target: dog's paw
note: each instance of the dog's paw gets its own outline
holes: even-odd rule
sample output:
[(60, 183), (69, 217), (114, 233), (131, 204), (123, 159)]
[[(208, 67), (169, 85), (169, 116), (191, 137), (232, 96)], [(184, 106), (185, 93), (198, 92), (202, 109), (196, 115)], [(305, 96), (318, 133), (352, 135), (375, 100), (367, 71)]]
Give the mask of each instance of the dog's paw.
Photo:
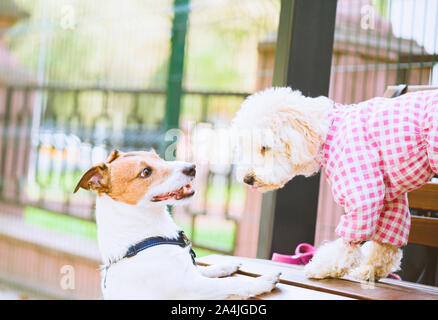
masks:
[(323, 279), (332, 277), (333, 278), (337, 277), (341, 277), (345, 275), (345, 273), (338, 270), (334, 266), (322, 265), (315, 261), (310, 261), (304, 268), (305, 275), (307, 278), (316, 279)]
[(366, 281), (373, 281), (377, 280), (376, 277), (375, 271), (373, 266), (369, 265), (362, 265), (350, 271), (349, 276), (357, 280)]
[(346, 275), (349, 269), (348, 267), (342, 267), (336, 264), (326, 265), (322, 264), (317, 261), (312, 261), (306, 265), (304, 269), (305, 274), (307, 278), (315, 279), (336, 278), (340, 278)]
[(370, 282), (377, 281), (380, 279), (386, 278), (389, 274), (390, 270), (373, 266), (374, 265), (361, 265), (358, 267), (353, 269), (348, 275), (357, 280)]
[(315, 279), (334, 278), (339, 278), (345, 276), (349, 271), (351, 269), (358, 265), (360, 258), (360, 251), (358, 246), (351, 246), (343, 242), (342, 239), (338, 239), (338, 240), (324, 244), (318, 250), (310, 262), (306, 265), (304, 269), (306, 277)]
[(254, 279), (254, 286), (248, 296), (250, 297), (254, 297), (261, 294), (271, 292), (276, 286), (280, 279), (281, 273), (281, 272), (277, 273), (274, 273), (258, 277), (258, 278)]
[(242, 264), (240, 263), (228, 263), (226, 264), (221, 264), (217, 266), (218, 268), (218, 276), (220, 277), (224, 277), (229, 276), (238, 271)]

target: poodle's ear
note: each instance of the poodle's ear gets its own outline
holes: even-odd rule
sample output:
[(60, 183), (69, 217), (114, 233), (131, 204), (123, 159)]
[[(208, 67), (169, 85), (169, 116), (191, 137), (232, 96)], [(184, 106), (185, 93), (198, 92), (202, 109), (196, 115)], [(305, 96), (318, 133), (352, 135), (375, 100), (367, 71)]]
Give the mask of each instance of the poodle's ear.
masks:
[(306, 142), (306, 147), (308, 152), (313, 156), (318, 152), (321, 142), (321, 136), (316, 129), (317, 125), (312, 122), (319, 121), (301, 112), (291, 108), (278, 110), (282, 117), (286, 118), (291, 127), (302, 135)]
[(82, 177), (75, 188), (74, 193), (75, 193), (81, 188), (88, 190), (95, 190), (101, 192), (103, 192), (107, 190), (109, 183), (109, 168), (105, 163), (101, 163), (90, 168)]

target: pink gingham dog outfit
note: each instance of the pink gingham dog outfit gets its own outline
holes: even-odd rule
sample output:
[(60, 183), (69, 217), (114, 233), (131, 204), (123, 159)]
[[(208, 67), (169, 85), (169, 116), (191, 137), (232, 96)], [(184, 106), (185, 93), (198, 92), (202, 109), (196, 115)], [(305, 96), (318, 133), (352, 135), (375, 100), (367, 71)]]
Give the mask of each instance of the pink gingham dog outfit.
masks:
[(336, 229), (336, 233), (346, 241), (352, 243), (368, 240), (373, 240), (398, 246), (407, 245), (410, 225), (410, 216), (407, 199), (407, 192), (417, 188), (429, 181), (438, 170), (438, 90), (409, 93), (395, 98), (376, 98), (353, 105), (336, 105), (331, 116), (332, 123), (323, 150), (325, 170), (335, 201), (345, 209), (345, 213)]

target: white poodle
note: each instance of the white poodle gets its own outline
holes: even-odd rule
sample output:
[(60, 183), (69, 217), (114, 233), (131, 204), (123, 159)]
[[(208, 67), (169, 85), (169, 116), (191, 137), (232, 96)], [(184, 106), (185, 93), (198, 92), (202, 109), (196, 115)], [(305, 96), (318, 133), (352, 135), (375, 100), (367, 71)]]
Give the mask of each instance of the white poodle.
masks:
[[(298, 175), (310, 176), (324, 168), (335, 201), (346, 210), (336, 230), (341, 239), (323, 244), (305, 269), (307, 276), (313, 278), (340, 277), (349, 274), (359, 279), (366, 280), (382, 278), (399, 269), (402, 254), (399, 247), (406, 245), (409, 233), (410, 217), (406, 193), (427, 183), (434, 174), (438, 173), (438, 90), (409, 93), (396, 98), (376, 98), (353, 105), (340, 105), (325, 97), (310, 98), (288, 88), (272, 88), (247, 97), (231, 124), (236, 136), (251, 135), (251, 143), (240, 143), (241, 154), (236, 161), (238, 179), (263, 192), (283, 187), (285, 183)], [(362, 241), (369, 241), (361, 246)]]

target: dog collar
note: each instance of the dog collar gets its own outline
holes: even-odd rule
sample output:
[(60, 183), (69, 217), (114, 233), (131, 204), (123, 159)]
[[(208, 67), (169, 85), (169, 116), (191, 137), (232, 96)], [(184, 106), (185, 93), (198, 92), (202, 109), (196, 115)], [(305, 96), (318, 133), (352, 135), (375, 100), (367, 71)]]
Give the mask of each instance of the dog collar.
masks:
[(196, 267), (195, 257), (197, 256), (191, 246), (191, 242), (182, 230), (178, 232), (178, 238), (153, 237), (147, 238), (136, 244), (128, 248), (126, 253), (120, 260), (112, 261), (107, 265), (102, 268), (105, 272), (104, 279), (104, 288), (106, 288), (106, 280), (109, 267), (122, 259), (126, 258), (130, 258), (136, 255), (140, 252), (149, 248), (159, 245), (163, 245), (168, 244), (173, 245), (177, 245), (183, 248), (188, 247), (190, 248), (190, 253), (193, 263)]
[(138, 253), (149, 248), (159, 245), (169, 244), (173, 245), (177, 245), (183, 248), (190, 247), (190, 252), (192, 260), (195, 265), (195, 259), (196, 255), (191, 246), (191, 242), (188, 238), (183, 231), (179, 231), (178, 238), (174, 238), (154, 237), (147, 238), (133, 246), (129, 247), (126, 253), (123, 258), (130, 258), (134, 256)]

